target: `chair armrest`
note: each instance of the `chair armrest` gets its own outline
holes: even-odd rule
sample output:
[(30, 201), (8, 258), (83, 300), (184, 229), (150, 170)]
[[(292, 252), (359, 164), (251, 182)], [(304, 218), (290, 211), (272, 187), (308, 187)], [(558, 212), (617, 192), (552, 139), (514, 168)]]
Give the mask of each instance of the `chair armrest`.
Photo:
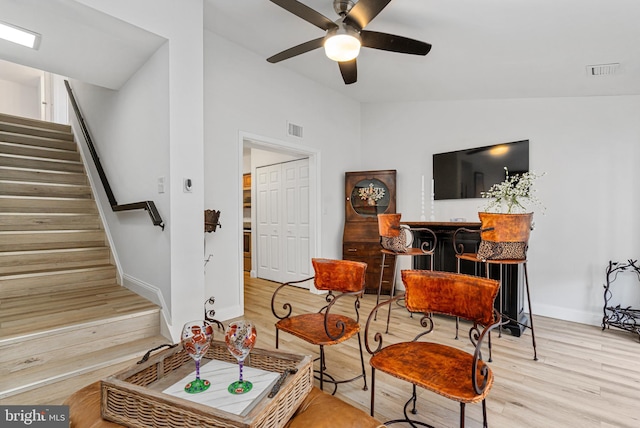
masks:
[(429, 228), (410, 228), (407, 226), (403, 226), (408, 228), (411, 232), (414, 240), (415, 240), (415, 232), (428, 232), (432, 236), (433, 244), (431, 245), (431, 249), (428, 249), (429, 245), (429, 241), (423, 240), (419, 248), (421, 249), (423, 253), (433, 255), (437, 246), (437, 236), (434, 231)]
[(455, 230), (452, 241), (454, 249), (456, 255), (460, 255), (464, 253), (464, 244), (461, 243), (459, 244), (456, 242), (458, 233), (464, 232), (465, 233), (482, 234), (483, 232), (492, 230), (495, 228), (477, 229), (470, 229), (462, 227)]
[[(494, 309), (495, 321), (488, 326), (485, 326), (481, 331), (475, 323), (469, 331), (469, 338), (471, 343), (475, 345), (475, 350), (473, 356), (472, 371), (473, 386), (476, 393), (481, 394), (486, 389), (488, 378), (488, 367), (484, 364), (482, 368), (479, 368), (479, 363), (482, 359), (481, 349), (484, 338), (489, 335), (490, 331), (502, 325), (509, 324), (509, 319), (503, 322), (501, 316), (500, 312)], [(482, 383), (478, 384), (478, 369), (482, 377)]]
[(365, 327), (364, 338), (365, 348), (369, 354), (374, 355), (378, 352), (383, 348), (383, 337), (380, 332), (376, 332), (373, 338), (373, 341), (378, 343), (376, 349), (372, 349), (369, 343), (369, 338), (371, 326), (371, 322), (378, 310), (385, 305), (389, 305), (395, 302), (404, 297), (404, 295), (399, 295), (385, 301), (379, 303), (373, 308), (368, 316), (367, 321)]
[(334, 325), (339, 329), (339, 334), (336, 335), (331, 333), (330, 328), (330, 313), (332, 308), (339, 299), (354, 297), (354, 304), (355, 322), (359, 324), (359, 317), (360, 299), (363, 294), (363, 290), (350, 292), (343, 292), (339, 294), (333, 294), (330, 290), (324, 299), (329, 303), (318, 311), (320, 312), (324, 312), (324, 324), (325, 332), (332, 340), (337, 341), (345, 334), (346, 327), (344, 321), (339, 318)]
[(276, 299), (280, 291), (286, 287), (312, 280), (314, 277), (304, 279), (295, 281), (293, 281), (281, 284), (274, 292), (272, 296), (271, 303), (271, 308), (273, 315), (277, 318), (281, 320), (287, 318), (291, 315), (292, 311), (292, 306), (290, 303), (286, 302), (282, 305), (282, 309), (287, 312), (283, 315), (280, 315), (276, 310)]

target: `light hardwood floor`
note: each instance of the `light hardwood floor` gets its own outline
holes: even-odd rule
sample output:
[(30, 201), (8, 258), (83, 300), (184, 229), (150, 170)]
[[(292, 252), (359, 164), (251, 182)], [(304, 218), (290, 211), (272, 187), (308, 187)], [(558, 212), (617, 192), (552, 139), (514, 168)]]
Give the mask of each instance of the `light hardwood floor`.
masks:
[[(633, 334), (615, 330), (602, 331), (599, 327), (566, 322), (538, 316), (535, 320), (539, 361), (533, 361), (530, 331), (518, 338), (507, 333), (494, 340), (492, 368), (495, 374), (495, 384), (487, 399), (489, 427), (564, 427), (637, 428), (640, 424), (640, 344)], [(270, 309), (271, 294), (278, 284), (245, 277), (245, 316), (258, 324), (258, 347), (273, 348), (275, 343), (274, 319)], [(383, 421), (401, 417), (403, 405), (411, 393), (410, 385), (379, 372), (376, 381), (376, 417)], [(418, 389), (418, 418), (437, 427), (458, 427), (459, 405), (428, 391)], [(83, 385), (106, 375), (105, 371), (31, 392), (27, 395), (13, 397), (11, 404), (55, 404)], [(340, 345), (326, 349), (328, 372), (345, 377), (360, 370), (356, 339), (352, 339)], [(411, 318), (404, 309), (397, 307), (392, 312), (390, 333), (384, 336), (385, 343), (410, 339), (418, 330), (418, 317)], [(370, 391), (363, 391), (361, 380), (339, 386), (337, 396), (369, 412)], [(313, 295), (306, 290), (292, 288), (282, 296), (292, 303), (295, 311), (302, 311), (321, 306), (322, 297)], [(442, 340), (451, 345), (468, 348), (468, 339), (462, 335), (459, 341), (454, 340), (454, 321), (446, 317), (437, 317), (433, 339)], [(280, 334), (280, 350), (316, 355), (317, 349), (287, 334)], [(467, 405), (467, 428), (481, 427), (481, 405)], [(361, 311), (362, 325), (375, 302), (375, 295), (365, 295)], [(376, 324), (381, 330), (387, 313), (384, 309)], [(365, 363), (370, 387), (370, 368), (365, 350)], [(220, 338), (222, 333), (216, 331), (216, 337)], [(320, 306), (310, 305), (314, 300)]]

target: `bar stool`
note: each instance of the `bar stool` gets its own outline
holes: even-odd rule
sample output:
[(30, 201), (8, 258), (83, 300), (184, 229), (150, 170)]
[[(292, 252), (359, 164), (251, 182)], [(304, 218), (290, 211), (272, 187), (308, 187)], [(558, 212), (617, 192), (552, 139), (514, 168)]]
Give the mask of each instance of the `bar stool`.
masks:
[[(478, 274), (477, 263), (483, 263), (486, 278), (490, 278), (490, 265), (498, 265), (500, 286), (499, 297), (499, 310), (503, 318), (522, 326), (531, 330), (534, 355), (534, 360), (538, 361), (528, 276), (526, 253), (528, 249), (528, 242), (532, 225), (533, 213), (519, 214), (493, 214), (480, 212), (479, 216), (481, 223), (481, 228), (477, 230), (462, 228), (457, 229), (454, 233), (453, 242), (457, 260), (457, 270), (460, 274), (460, 263), (464, 260), (476, 263), (476, 275)], [(503, 277), (503, 268), (507, 265), (523, 265), (525, 286), (529, 311), (529, 325), (520, 322), (504, 314)], [(464, 252), (464, 244), (458, 244), (456, 239), (458, 234), (463, 232), (470, 233), (479, 233), (481, 237), (480, 247), (474, 252)], [(456, 340), (458, 337), (458, 319), (456, 319)], [(489, 349), (491, 362), (491, 341), (489, 337)], [(499, 337), (501, 336), (502, 325), (500, 326)]]
[[(437, 242), (437, 238), (434, 232), (428, 228), (409, 228), (408, 226), (400, 224), (401, 214), (377, 214), (382, 257), (382, 263), (380, 273), (380, 279), (377, 294), (376, 306), (380, 302), (380, 298), (382, 287), (386, 258), (388, 256), (393, 256), (395, 259), (390, 296), (393, 297), (395, 293), (395, 287), (398, 262), (398, 257), (404, 256), (415, 257), (430, 256), (430, 266), (429, 270), (433, 270), (433, 258)], [(430, 250), (428, 241), (423, 241), (420, 247), (411, 247), (414, 240), (414, 233), (419, 231), (430, 233), (433, 239)], [(392, 305), (390, 301), (386, 329), (386, 334), (388, 331)], [(377, 312), (374, 318), (377, 319)]]

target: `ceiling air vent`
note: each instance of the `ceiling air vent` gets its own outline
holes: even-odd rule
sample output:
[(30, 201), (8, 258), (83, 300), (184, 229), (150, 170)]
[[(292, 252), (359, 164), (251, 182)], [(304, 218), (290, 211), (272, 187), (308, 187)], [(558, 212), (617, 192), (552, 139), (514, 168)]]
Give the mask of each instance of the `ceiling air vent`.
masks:
[(591, 65), (587, 66), (587, 72), (588, 76), (600, 76), (611, 75), (616, 74), (620, 66), (620, 63), (611, 63), (609, 64), (605, 64)]
[(287, 122), (287, 133), (289, 136), (293, 136), (298, 138), (302, 138), (303, 136), (303, 127), (289, 122)]

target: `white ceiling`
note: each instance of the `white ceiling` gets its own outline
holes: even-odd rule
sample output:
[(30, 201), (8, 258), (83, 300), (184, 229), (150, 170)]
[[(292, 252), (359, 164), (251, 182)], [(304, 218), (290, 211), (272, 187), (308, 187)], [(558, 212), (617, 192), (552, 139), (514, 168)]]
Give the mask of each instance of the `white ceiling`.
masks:
[[(640, 94), (640, 0), (393, 0), (366, 28), (425, 41), (434, 46), (426, 57), (400, 54), (364, 48), (358, 58), (358, 83), (344, 86), (337, 64), (325, 57), (322, 48), (269, 66), (293, 71), (361, 102), (463, 99), (584, 96)], [(40, 49), (35, 51), (0, 40), (0, 58), (113, 89), (119, 88), (166, 40), (156, 35), (98, 12), (73, 0), (0, 0), (0, 19), (40, 33), (43, 37)], [(264, 59), (283, 50), (323, 35), (323, 31), (267, 0), (205, 0), (205, 28), (253, 52)], [(620, 63), (618, 73), (610, 76), (588, 77), (586, 65)], [(302, 0), (305, 4), (332, 19), (337, 18), (330, 0)], [(6, 67), (0, 62), (0, 79)]]
[[(363, 48), (358, 59), (358, 83), (344, 86), (337, 64), (326, 58), (321, 48), (270, 66), (286, 68), (362, 102), (457, 99), (551, 97), (640, 94), (640, 0), (393, 0), (366, 28), (370, 30), (395, 34), (428, 42), (434, 47), (426, 57), (408, 55)], [(266, 58), (283, 50), (323, 35), (324, 31), (266, 0), (205, 0), (205, 28)], [(617, 75), (593, 77), (587, 76), (586, 65), (620, 63)], [(332, 6), (332, 0), (301, 0), (305, 4), (333, 20), (337, 18)]]
[[(65, 76), (112, 89), (120, 88), (150, 57), (167, 40), (161, 37), (102, 13), (72, 0), (0, 0), (0, 20), (41, 34), (42, 38), (39, 50), (34, 50), (0, 39), (0, 59)], [(8, 80), (13, 71), (6, 63), (0, 63), (0, 79)]]

